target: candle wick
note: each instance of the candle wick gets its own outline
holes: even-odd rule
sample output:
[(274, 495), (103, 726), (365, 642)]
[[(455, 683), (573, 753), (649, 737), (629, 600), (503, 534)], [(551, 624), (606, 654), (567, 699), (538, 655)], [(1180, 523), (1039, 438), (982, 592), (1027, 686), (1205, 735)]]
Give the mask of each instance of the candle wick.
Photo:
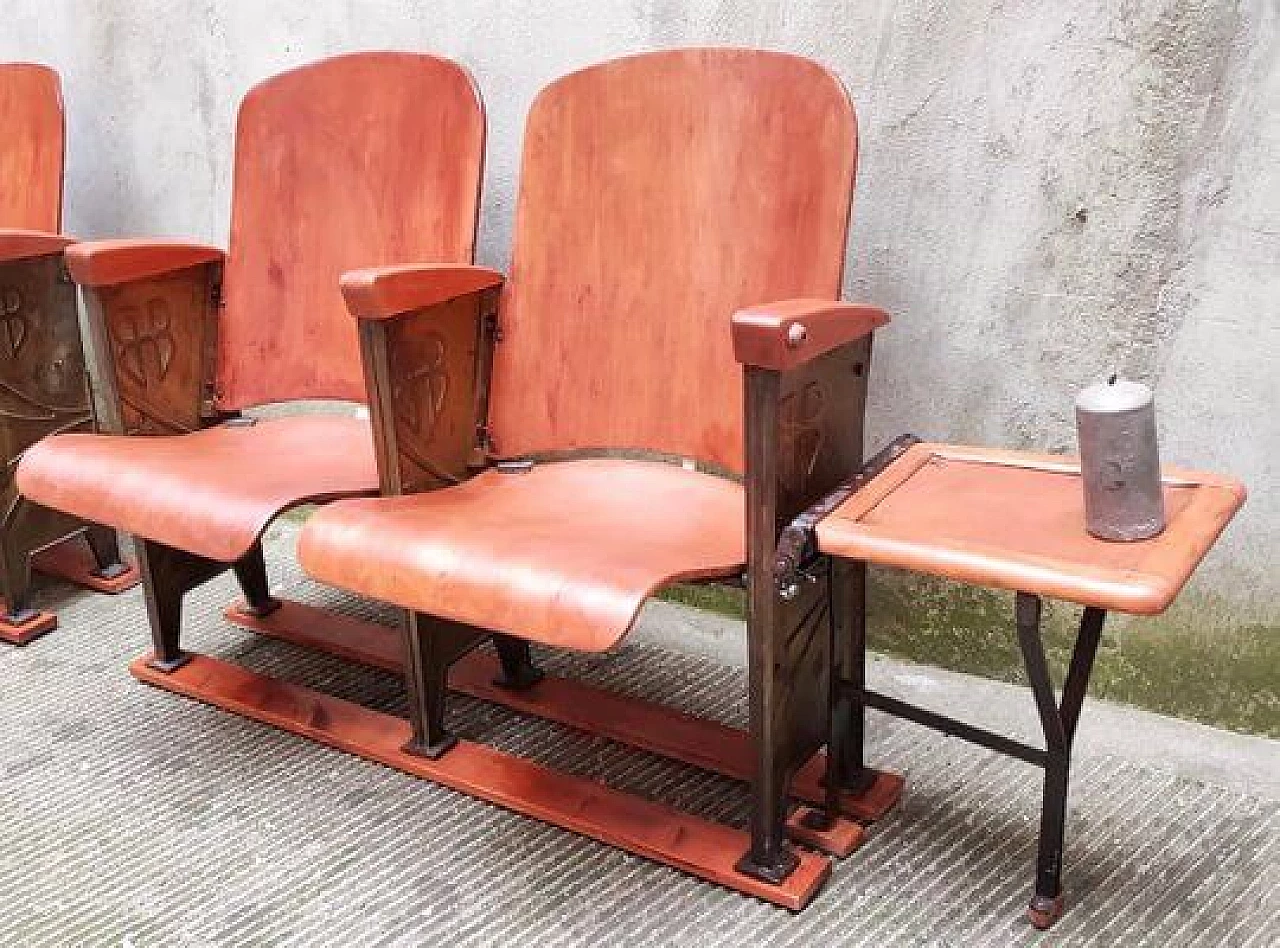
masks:
[(1109, 376), (1108, 382), (1109, 385), (1115, 385), (1118, 380), (1118, 373), (1114, 373)]

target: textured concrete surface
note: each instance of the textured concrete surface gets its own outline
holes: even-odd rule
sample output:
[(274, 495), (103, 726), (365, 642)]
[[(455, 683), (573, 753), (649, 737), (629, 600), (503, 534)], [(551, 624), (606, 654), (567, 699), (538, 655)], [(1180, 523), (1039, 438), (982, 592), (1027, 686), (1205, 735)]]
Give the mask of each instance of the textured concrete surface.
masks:
[[(1043, 945), (1266, 946), (1280, 938), (1280, 814), (1274, 794), (1275, 744), (1257, 740), (1255, 768), (1271, 768), (1270, 796), (1166, 766), (1159, 755), (1117, 756), (1107, 734), (1156, 735), (1161, 727), (1188, 727), (1113, 708), (1105, 731), (1091, 729), (1098, 709), (1090, 703), (1070, 801), (1066, 881), (1070, 913), (1048, 937), (1033, 932), (1020, 917), (1031, 879), (1039, 782), (1033, 768), (877, 715), (872, 721), (869, 752), (872, 762), (907, 772), (908, 794), (805, 913), (794, 916), (406, 776), (137, 684), (124, 669), (145, 643), (145, 613), (137, 591), (116, 600), (46, 588), (39, 601), (59, 606), (64, 628), (23, 650), (0, 650), (0, 946), (499, 945)], [(473, 702), (457, 702), (454, 722), (461, 733), (729, 822), (743, 821), (746, 800), (741, 786)], [(551, 660), (559, 669), (725, 720), (741, 723), (744, 683), (741, 669), (704, 656), (661, 649), (652, 638), (665, 631), (686, 647), (710, 649), (704, 629), (680, 630), (681, 615), (659, 607), (646, 618), (650, 639), (599, 661)], [(400, 682), (239, 632), (217, 617), (235, 587), (218, 580), (190, 598), (187, 641), (192, 647), (386, 710), (401, 707)], [(283, 542), (271, 545), (270, 568), (278, 591), (372, 617), (370, 607), (301, 581)], [(1000, 696), (918, 670), (889, 683), (965, 706), (1000, 706)], [(1248, 755), (1221, 733), (1199, 728), (1180, 756)]]
[[(1072, 449), (1071, 396), (1114, 367), (1156, 386), (1165, 460), (1235, 472), (1252, 488), (1248, 505), (1173, 612), (1163, 620), (1116, 628), (1114, 646), (1124, 657), (1117, 687), (1131, 698), (1167, 708), (1181, 668), (1198, 668), (1206, 704), (1251, 701), (1260, 709), (1235, 723), (1265, 731), (1280, 718), (1280, 574), (1273, 562), (1280, 535), (1280, 427), (1274, 423), (1280, 374), (1280, 9), (1274, 0), (953, 0), (809, 0), (597, 0), (474, 0), (429, 4), (405, 0), (9, 0), (0, 32), (0, 58), (47, 60), (65, 76), (70, 131), (67, 227), (80, 235), (169, 234), (225, 241), (234, 104), (251, 84), (284, 68), (338, 51), (381, 47), (432, 50), (457, 58), (475, 73), (489, 107), (490, 141), (480, 259), (496, 266), (506, 262), (522, 123), (530, 99), (546, 81), (585, 64), (634, 51), (688, 44), (745, 44), (800, 52), (830, 65), (846, 82), (860, 110), (862, 157), (846, 293), (890, 308), (896, 323), (877, 340), (869, 428), (877, 444), (906, 429), (934, 438), (1056, 450)], [(902, 637), (915, 657), (963, 664), (973, 618), (948, 614)]]

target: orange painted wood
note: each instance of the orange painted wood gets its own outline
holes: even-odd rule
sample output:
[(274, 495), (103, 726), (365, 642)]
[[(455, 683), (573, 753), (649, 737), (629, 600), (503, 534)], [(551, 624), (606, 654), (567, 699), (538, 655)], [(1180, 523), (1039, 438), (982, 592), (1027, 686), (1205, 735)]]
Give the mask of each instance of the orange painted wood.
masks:
[(465, 740), (436, 761), (404, 753), (402, 748), (411, 735), (407, 721), (204, 656), (195, 656), (190, 663), (170, 674), (158, 672), (140, 659), (131, 664), (130, 672), (141, 681), (296, 734), (574, 832), (795, 911), (807, 905), (830, 874), (830, 862), (824, 857), (802, 850), (798, 869), (780, 885), (771, 885), (736, 872), (733, 865), (746, 852), (750, 840), (745, 832), (680, 812), (583, 777), (574, 776)]
[(112, 578), (105, 578), (95, 575), (97, 564), (83, 536), (77, 535), (35, 552), (32, 557), (32, 568), (40, 572), (100, 593), (119, 594), (132, 588), (140, 582), (140, 576), (133, 564), (127, 564), (127, 570)]
[(278, 598), (280, 606), (266, 616), (257, 616), (245, 610), (243, 602), (238, 602), (224, 609), (224, 617), (242, 628), (286, 642), (332, 655), (342, 659), (397, 674), (403, 673), (403, 650), (401, 633), (398, 629), (291, 600)]
[(183, 241), (160, 241), (144, 239), (118, 239), (82, 242), (73, 246), (66, 254), (67, 267), (73, 279), (80, 285), (92, 287), (108, 287), (145, 279), (204, 264), (221, 261), (224, 256), (223, 251), (214, 247)]
[(743, 489), (731, 480), (660, 462), (592, 459), (541, 464), (518, 474), (493, 468), (455, 487), (413, 495), (344, 501), (317, 512), (305, 525), (298, 544), (298, 561), (312, 578), (366, 597), (549, 645), (596, 652), (610, 648), (628, 632), (644, 600), (658, 588), (674, 581), (730, 576), (740, 572), (744, 559)]
[(369, 422), (346, 416), (308, 414), (261, 420), (252, 426), (218, 426), (172, 437), (125, 437), (89, 434), (68, 434), (42, 440), (27, 451), (15, 477), (21, 493), (37, 503), (221, 562), (232, 562), (249, 550), (273, 517), (297, 504), (377, 492), (378, 482)]
[(1163, 473), (1167, 528), (1151, 540), (1124, 543), (1099, 540), (1086, 533), (1079, 465), (1075, 458), (939, 444), (917, 444), (817, 526), (819, 549), (829, 554), (941, 576), (953, 580), (1026, 592), (1125, 613), (1156, 614), (1167, 608), (1247, 496), (1242, 483), (1221, 476), (1168, 468)]
[(42, 65), (19, 63), (0, 64), (0, 227), (55, 233), (61, 226), (65, 127), (60, 78), (54, 70)]
[(358, 317), (372, 319), (391, 318), (420, 309), (445, 303), (457, 298), (499, 286), (504, 278), (497, 271), (477, 266), (423, 264), (361, 269), (344, 273), (340, 282), (343, 295), (350, 313)]
[[(495, 657), (476, 651), (453, 664), (448, 682), (452, 690), (738, 780), (750, 781), (755, 767), (748, 733), (729, 726), (689, 715), (672, 708), (600, 689), (585, 683), (549, 675), (531, 690), (519, 692), (493, 685), (500, 669)], [(280, 608), (265, 617), (256, 617), (234, 606), (224, 613), (231, 622), (256, 632), (353, 661), (397, 673), (402, 670), (402, 649), (399, 630), (285, 599)], [(903, 781), (899, 775), (880, 772), (874, 785), (862, 794), (844, 794), (840, 812), (864, 823), (875, 822), (895, 806), (902, 793)], [(825, 754), (819, 753), (803, 767), (791, 786), (795, 797), (815, 804), (824, 801)]]
[(24, 230), (0, 227), (0, 263), (8, 262), (61, 253), (69, 245), (74, 243), (76, 239), (64, 235), (28, 230)]
[(430, 55), (376, 52), (339, 56), (276, 76), (251, 89), (242, 103), (237, 126), (231, 232), (219, 350), (219, 405), (227, 410), (294, 398), (366, 399), (355, 322), (347, 312), (338, 286), (341, 273), (355, 268), (425, 262), (468, 264), (472, 261), (484, 143), (484, 116), (480, 98), (468, 73), (456, 64)]
[(745, 365), (784, 371), (797, 367), (825, 353), (869, 334), (890, 321), (888, 314), (878, 307), (821, 300), (790, 300), (740, 310), (732, 316), (732, 329), (735, 358)]
[(858, 848), (866, 838), (866, 830), (857, 823), (837, 817), (827, 829), (816, 829), (807, 824), (808, 816), (822, 812), (810, 806), (800, 806), (787, 818), (786, 827), (789, 838), (802, 845), (837, 858), (845, 858)]
[(604, 447), (651, 449), (743, 470), (742, 374), (733, 354), (729, 319), (743, 307), (795, 298), (838, 298), (856, 156), (856, 124), (852, 105), (836, 77), (811, 61), (786, 54), (736, 49), (704, 49), (648, 53), (595, 66), (553, 82), (535, 99), (527, 122), (510, 273), (501, 305), (502, 342), (496, 347), (489, 421), (497, 452), (506, 456), (552, 450)]
[(58, 623), (57, 615), (49, 612), (37, 612), (27, 623), (15, 624), (6, 621), (3, 617), (8, 611), (7, 605), (0, 603), (3, 612), (0, 616), (0, 642), (16, 646), (22, 646), (45, 634), (56, 630)]
[[(870, 786), (858, 793), (847, 791), (842, 793), (839, 802), (840, 813), (864, 824), (873, 823), (887, 815), (900, 801), (905, 788), (905, 778), (900, 774), (884, 771), (874, 771), (874, 780)], [(825, 751), (814, 755), (802, 768), (793, 780), (792, 789), (793, 796), (813, 804), (823, 803), (825, 789), (823, 781), (827, 765)]]

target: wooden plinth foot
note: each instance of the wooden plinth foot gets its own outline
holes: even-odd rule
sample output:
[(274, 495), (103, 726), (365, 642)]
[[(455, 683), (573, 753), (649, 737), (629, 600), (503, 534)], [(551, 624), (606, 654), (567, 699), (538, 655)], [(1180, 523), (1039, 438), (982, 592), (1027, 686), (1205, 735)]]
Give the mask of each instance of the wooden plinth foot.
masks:
[(866, 838), (865, 828), (849, 819), (837, 817), (827, 827), (822, 825), (824, 814), (820, 809), (803, 805), (797, 808), (788, 819), (786, 825), (788, 837), (796, 843), (838, 858), (845, 858), (858, 848)]
[(47, 612), (32, 612), (29, 617), (19, 623), (8, 622), (4, 617), (7, 613), (7, 607), (0, 603), (0, 608), (5, 614), (0, 616), (0, 641), (12, 645), (21, 646), (57, 628), (58, 620), (55, 614)]
[[(846, 791), (841, 794), (840, 805), (841, 813), (864, 824), (874, 823), (885, 816), (900, 801), (905, 785), (905, 780), (900, 774), (883, 771), (872, 771), (874, 779), (866, 789), (859, 792)], [(824, 800), (825, 786), (826, 755), (824, 751), (811, 759), (796, 776), (793, 785), (793, 794), (800, 799), (813, 803), (820, 803)]]
[(135, 586), (141, 580), (137, 569), (131, 564), (122, 564), (123, 569), (113, 575), (107, 576), (98, 574), (96, 562), (83, 537), (75, 536), (37, 552), (32, 557), (32, 568), (41, 572), (100, 593), (115, 594), (121, 593)]
[(830, 874), (830, 861), (816, 853), (800, 852), (797, 869), (775, 886), (735, 871), (734, 865), (750, 842), (746, 833), (608, 787), (590, 779), (570, 775), (481, 744), (463, 741), (435, 761), (402, 750), (411, 735), (407, 721), (199, 654), (171, 674), (155, 670), (144, 657), (131, 663), (130, 673), (143, 682), (291, 732), (597, 840), (797, 912), (811, 900)]
[[(451, 669), (449, 684), (454, 691), (742, 781), (750, 781), (755, 766), (749, 735), (744, 731), (648, 701), (614, 693), (570, 679), (549, 676), (524, 691), (513, 691), (493, 683), (501, 670), (495, 657), (478, 651), (458, 660)], [(395, 629), (284, 599), (280, 608), (264, 618), (254, 616), (235, 605), (224, 612), (231, 622), (264, 635), (334, 655), (343, 659), (398, 673), (402, 668), (400, 636)], [(861, 823), (872, 823), (890, 810), (900, 798), (905, 783), (900, 775), (876, 771), (876, 779), (866, 791), (842, 795), (841, 813)], [(824, 801), (825, 753), (818, 753), (801, 769), (792, 784), (792, 794), (799, 800), (818, 805)]]

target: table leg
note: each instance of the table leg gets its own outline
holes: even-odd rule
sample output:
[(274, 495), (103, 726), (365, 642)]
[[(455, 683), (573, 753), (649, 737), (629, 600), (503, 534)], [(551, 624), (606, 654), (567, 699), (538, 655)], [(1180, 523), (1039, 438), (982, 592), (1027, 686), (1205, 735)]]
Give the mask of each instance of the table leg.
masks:
[(828, 786), (857, 793), (865, 791), (875, 779), (875, 772), (866, 769), (864, 757), (865, 728), (866, 602), (866, 563), (838, 559), (832, 565), (833, 672), (839, 685), (832, 689), (831, 730), (829, 745)]
[(1105, 617), (1103, 609), (1085, 608), (1060, 704), (1056, 701), (1041, 636), (1041, 602), (1038, 596), (1019, 592), (1016, 601), (1016, 620), (1019, 642), (1044, 732), (1046, 755), (1035, 888), (1027, 914), (1035, 927), (1042, 929), (1050, 926), (1062, 913), (1061, 871), (1071, 746)]

